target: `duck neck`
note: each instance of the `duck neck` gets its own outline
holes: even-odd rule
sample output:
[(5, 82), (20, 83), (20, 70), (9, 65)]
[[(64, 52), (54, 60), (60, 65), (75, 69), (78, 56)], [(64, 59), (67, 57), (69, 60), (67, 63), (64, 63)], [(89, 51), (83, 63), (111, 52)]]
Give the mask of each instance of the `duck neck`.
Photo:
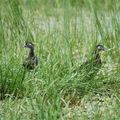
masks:
[(29, 58), (34, 57), (34, 49), (30, 48), (29, 55), (28, 56)]
[(101, 59), (99, 51), (95, 51), (95, 59), (96, 63), (101, 64)]

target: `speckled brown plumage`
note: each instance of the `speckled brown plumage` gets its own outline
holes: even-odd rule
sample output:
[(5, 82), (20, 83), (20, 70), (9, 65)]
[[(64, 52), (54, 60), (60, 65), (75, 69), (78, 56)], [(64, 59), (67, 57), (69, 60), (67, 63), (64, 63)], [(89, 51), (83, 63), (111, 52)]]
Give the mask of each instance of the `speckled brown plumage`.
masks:
[(34, 50), (34, 44), (31, 42), (26, 42), (25, 45), (25, 47), (29, 49), (29, 53), (27, 59), (26, 57), (23, 63), (24, 68), (29, 69), (34, 69), (38, 64), (38, 59), (35, 55)]
[(94, 52), (90, 60), (87, 61), (78, 67), (77, 70), (75, 70), (78, 74), (79, 72), (82, 77), (83, 77), (84, 81), (87, 81), (93, 79), (93, 78), (97, 73), (101, 67), (102, 66), (101, 55), (100, 57), (100, 52), (104, 51), (104, 46), (102, 45), (97, 45), (95, 48)]

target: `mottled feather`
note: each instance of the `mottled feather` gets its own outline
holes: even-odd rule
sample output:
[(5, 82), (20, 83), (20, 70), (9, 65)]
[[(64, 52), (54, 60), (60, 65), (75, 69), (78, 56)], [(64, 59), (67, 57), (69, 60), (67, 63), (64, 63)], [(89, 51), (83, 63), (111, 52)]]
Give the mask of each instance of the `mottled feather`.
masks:
[(34, 44), (30, 42), (26, 42), (25, 47), (29, 49), (29, 53), (27, 58), (24, 60), (23, 64), (24, 68), (29, 69), (34, 69), (38, 64), (38, 58), (35, 56), (34, 51)]

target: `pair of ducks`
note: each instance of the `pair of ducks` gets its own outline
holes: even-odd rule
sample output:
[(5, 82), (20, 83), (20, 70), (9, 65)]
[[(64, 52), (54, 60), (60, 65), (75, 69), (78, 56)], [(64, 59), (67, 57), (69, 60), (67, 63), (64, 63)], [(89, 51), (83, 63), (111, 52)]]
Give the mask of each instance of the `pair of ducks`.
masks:
[[(29, 69), (34, 69), (38, 64), (38, 59), (36, 55), (35, 57), (34, 48), (34, 44), (31, 42), (26, 42), (25, 45), (25, 47), (29, 49), (29, 52), (28, 56), (23, 63), (24, 68)], [(93, 68), (94, 67), (98, 65), (101, 65), (102, 64), (100, 54), (100, 52), (105, 50), (103, 45), (97, 45), (95, 49), (95, 52), (92, 59), (91, 60), (86, 62), (82, 65), (80, 66), (84, 66), (82, 67), (87, 66), (89, 65), (87, 64), (92, 64)]]

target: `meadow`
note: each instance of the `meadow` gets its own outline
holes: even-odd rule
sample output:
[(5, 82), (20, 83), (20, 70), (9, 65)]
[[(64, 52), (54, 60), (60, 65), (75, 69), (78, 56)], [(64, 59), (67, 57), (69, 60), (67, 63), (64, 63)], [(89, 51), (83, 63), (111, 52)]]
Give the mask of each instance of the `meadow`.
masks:
[[(1, 0), (0, 7), (0, 79), (0, 119), (3, 120), (119, 120), (120, 116), (120, 0), (101, 0), (97, 1), (93, 0), (25, 0)], [(91, 81), (89, 84), (83, 81), (84, 74), (80, 72), (77, 72), (77, 78), (73, 70), (86, 61), (90, 59), (94, 48), (98, 44), (104, 45), (107, 50), (102, 55), (102, 66), (99, 71)], [(39, 59), (39, 64), (35, 70), (27, 71), (22, 67), (23, 60), (28, 52), (24, 47), (25, 41), (32, 41), (35, 45), (35, 52)]]

